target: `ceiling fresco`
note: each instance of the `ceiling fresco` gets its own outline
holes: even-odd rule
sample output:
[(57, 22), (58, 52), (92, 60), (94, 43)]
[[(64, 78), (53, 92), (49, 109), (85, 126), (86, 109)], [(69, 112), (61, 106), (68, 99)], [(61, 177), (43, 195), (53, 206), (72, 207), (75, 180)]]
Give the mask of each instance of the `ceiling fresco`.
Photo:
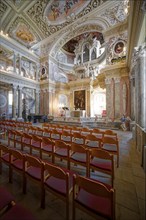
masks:
[(69, 16), (74, 17), (87, 6), (90, 2), (90, 0), (56, 0), (55, 1), (51, 1), (51, 3), (49, 3), (46, 10), (45, 11), (45, 15), (48, 20), (48, 22), (52, 24), (56, 24), (65, 22), (68, 17)]
[(86, 32), (86, 33), (79, 35), (76, 37), (67, 42), (63, 47), (63, 51), (64, 50), (70, 53), (74, 53), (75, 47), (78, 43), (79, 41), (86, 38), (90, 35), (92, 35), (93, 39), (95, 36), (97, 40), (100, 41), (101, 46), (104, 42), (103, 36), (102, 33), (98, 32)]

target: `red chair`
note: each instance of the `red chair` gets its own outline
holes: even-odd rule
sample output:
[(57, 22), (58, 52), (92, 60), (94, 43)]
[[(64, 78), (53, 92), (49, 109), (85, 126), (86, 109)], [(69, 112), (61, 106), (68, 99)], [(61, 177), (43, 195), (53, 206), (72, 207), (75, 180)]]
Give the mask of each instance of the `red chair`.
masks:
[[(11, 147), (15, 147), (15, 136), (16, 134), (14, 130), (8, 130), (8, 146)], [(12, 146), (11, 144), (12, 141)]]
[(12, 184), (13, 180), (12, 182), (13, 176), (13, 170), (14, 170), (19, 174), (22, 176), (23, 191), (24, 193), (24, 186), (25, 170), (25, 154), (22, 153), (22, 152), (15, 149), (11, 149), (9, 150), (10, 152), (10, 165), (9, 180)]
[(30, 211), (21, 205), (20, 204), (16, 204), (12, 206), (5, 214), (1, 216), (1, 220), (20, 220), (18, 219), (25, 220), (37, 220), (37, 218), (30, 212), (32, 211)]
[(103, 142), (102, 149), (103, 149), (109, 152), (109, 153), (117, 156), (117, 167), (119, 167), (119, 144), (118, 140), (114, 140), (116, 139), (109, 137), (105, 137), (103, 138)]
[(39, 155), (40, 157), (41, 147), (42, 138), (41, 138), (37, 136), (32, 134), (31, 137), (32, 137), (31, 140), (30, 150), (30, 154), (32, 154), (33, 149), (39, 152)]
[(85, 139), (85, 144), (87, 147), (92, 149), (93, 148), (101, 148), (101, 146), (102, 142), (100, 138), (98, 138), (94, 135), (92, 134), (90, 134), (86, 136)]
[(17, 131), (16, 129), (15, 134), (15, 148), (18, 147), (19, 144), (22, 151), (22, 132), (21, 131)]
[[(31, 155), (26, 154), (25, 157), (25, 170), (24, 187), (24, 193), (26, 193), (27, 185), (27, 179), (29, 179), (34, 182), (38, 185), (39, 185), (39, 186), (41, 190), (41, 194), (42, 192), (43, 177), (44, 173), (44, 164), (41, 159), (35, 157)], [(41, 208), (42, 206), (42, 199), (41, 201)]]
[(70, 147), (70, 157), (69, 155), (70, 166), (71, 168), (71, 163), (75, 163), (74, 164), (82, 166), (86, 168), (86, 176), (90, 175), (89, 174), (89, 165), (88, 167), (89, 161), (88, 163), (89, 159), (89, 153), (87, 148), (83, 145), (78, 144), (74, 143), (72, 143)]
[(51, 154), (52, 158), (52, 163), (54, 163), (54, 148), (55, 142), (49, 138), (45, 137), (42, 138), (41, 147), (40, 156), (41, 160), (43, 157), (43, 153), (49, 155), (50, 156)]
[(2, 214), (8, 210), (13, 204), (15, 201), (15, 200), (14, 196), (10, 193), (9, 192), (5, 187), (0, 186), (0, 213), (2, 213)]
[(66, 143), (65, 142), (60, 140), (56, 140), (55, 142), (54, 151), (54, 164), (55, 162), (55, 158), (58, 157), (62, 160), (66, 160), (67, 162), (67, 166), (69, 170), (70, 168), (70, 163), (69, 159), (70, 149), (70, 145)]
[(0, 174), (2, 174), (2, 163), (6, 164), (9, 168), (10, 166), (10, 152), (9, 148), (5, 145), (4, 144), (0, 144)]
[(112, 155), (106, 151), (98, 148), (99, 149), (95, 148), (94, 148), (89, 150), (89, 178), (91, 175), (90, 171), (91, 169), (95, 171), (95, 170), (101, 172), (99, 173), (104, 173), (109, 175), (111, 180), (111, 184), (113, 187), (114, 173), (114, 162), (113, 155)]
[(73, 183), (73, 172), (63, 168), (61, 168), (52, 164), (47, 163), (46, 162), (44, 166), (45, 172), (44, 179), (44, 183), (43, 201), (43, 206), (45, 209), (45, 192), (47, 191), (53, 194), (57, 197), (64, 201), (66, 204), (66, 219), (70, 220), (69, 219), (70, 214), (69, 211), (69, 199), (71, 194)]
[(76, 208), (77, 208), (85, 212), (96, 219), (102, 217), (105, 219), (108, 219), (115, 220), (115, 190), (111, 187), (108, 188), (103, 184), (97, 181), (85, 177), (74, 175), (73, 178), (73, 200), (72, 219), (75, 220), (76, 218)]
[(72, 142), (83, 145), (85, 144), (85, 136), (77, 132), (75, 132), (74, 134), (73, 132), (72, 138)]
[(31, 142), (32, 136), (26, 133), (23, 133), (22, 136), (22, 151), (23, 151), (25, 147), (29, 148), (29, 152), (31, 153)]

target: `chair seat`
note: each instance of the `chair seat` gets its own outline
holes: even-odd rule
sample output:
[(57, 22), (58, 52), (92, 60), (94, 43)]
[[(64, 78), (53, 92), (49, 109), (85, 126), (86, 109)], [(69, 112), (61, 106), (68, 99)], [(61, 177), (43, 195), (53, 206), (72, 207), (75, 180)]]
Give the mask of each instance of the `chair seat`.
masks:
[(30, 211), (18, 204), (15, 205), (7, 212), (1, 217), (1, 220), (15, 220), (19, 219), (24, 220), (36, 220), (36, 219)]
[(17, 159), (13, 161), (13, 167), (15, 167), (21, 170), (23, 169), (23, 160)]
[(55, 154), (65, 157), (69, 156), (68, 155), (68, 150), (66, 149), (57, 149), (55, 152)]
[(6, 191), (8, 190), (4, 187), (0, 187), (0, 199), (1, 197), (0, 202), (0, 210), (1, 210), (7, 206), (12, 202), (10, 201), (15, 201), (15, 200), (12, 194), (10, 193), (8, 192), (10, 191)]
[(53, 146), (51, 144), (49, 145), (50, 144), (46, 145), (43, 144), (42, 148), (41, 148), (43, 151), (52, 152)]
[(1, 158), (3, 158), (1, 159), (9, 163), (9, 153), (4, 154)]
[(93, 158), (91, 162), (90, 161), (90, 165), (95, 167), (100, 168), (105, 170), (110, 171), (112, 170), (112, 166), (111, 161), (106, 160), (98, 158)]
[(75, 154), (71, 155), (71, 159), (76, 160), (74, 161), (79, 161), (85, 163), (86, 161), (86, 154), (80, 153), (76, 152), (78, 153), (73, 153)]
[(36, 148), (40, 148), (40, 142), (34, 141), (31, 143), (31, 146)]
[(37, 167), (29, 167), (27, 171), (26, 172), (26, 173), (37, 180), (40, 180), (41, 178), (41, 168)]
[[(50, 177), (45, 181), (45, 185), (48, 186), (57, 192), (58, 192), (64, 195), (67, 193), (66, 190), (66, 180), (58, 178), (52, 176)], [(69, 189), (71, 189), (73, 185), (73, 174), (75, 173), (64, 168), (60, 168), (62, 169), (66, 172), (70, 173), (69, 174)]]
[(112, 152), (117, 152), (117, 146), (113, 144), (104, 144), (102, 148), (102, 149)]
[(78, 202), (80, 204), (84, 205), (85, 208), (89, 209), (94, 212), (100, 214), (100, 213), (106, 217), (110, 218), (111, 216), (111, 209), (112, 205), (109, 199), (105, 198), (102, 197), (102, 198), (98, 196), (98, 197), (82, 189), (81, 189), (78, 194), (77, 199), (76, 197), (76, 202)]

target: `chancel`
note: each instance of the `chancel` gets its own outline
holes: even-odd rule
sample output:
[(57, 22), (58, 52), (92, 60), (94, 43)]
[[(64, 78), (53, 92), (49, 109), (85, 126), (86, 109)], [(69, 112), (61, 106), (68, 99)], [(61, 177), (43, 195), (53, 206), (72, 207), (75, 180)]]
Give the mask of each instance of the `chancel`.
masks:
[[(33, 1), (25, 0), (0, 0), (0, 8), (0, 87), (0, 185), (5, 186), (6, 190), (13, 194), (15, 198), (15, 207), (11, 206), (9, 211), (18, 206), (17, 202), (27, 207), (38, 219), (49, 220), (77, 219), (90, 220), (92, 213), (97, 220), (99, 215), (106, 219), (127, 220), (141, 220), (145, 219), (145, 195), (144, 188), (146, 165), (146, 41), (145, 33), (146, 5), (145, 0), (63, 0), (37, 0)], [(80, 185), (84, 188), (82, 183), (88, 183), (96, 191), (100, 190), (109, 196), (108, 210), (102, 208), (108, 204), (102, 205), (99, 195), (90, 196), (86, 191), (88, 187), (79, 191), (75, 194), (75, 185)], [(17, 151), (18, 161), (14, 161), (15, 155), (12, 155), (11, 147)], [(28, 168), (34, 158), (38, 168)], [(111, 165), (107, 162), (103, 164), (98, 161), (108, 158), (112, 161)], [(73, 174), (80, 175), (85, 178), (74, 177), (73, 183)], [(26, 187), (26, 179), (28, 179), (27, 194), (25, 196)], [(92, 171), (92, 161), (97, 168)], [(20, 161), (22, 170), (17, 169)], [(29, 183), (29, 179), (37, 180)], [(5, 219), (5, 211), (1, 217)], [(23, 178), (17, 178), (18, 173)], [(109, 191), (107, 194), (106, 183)], [(91, 198), (91, 204), (87, 203)], [(7, 205), (14, 203), (10, 201)], [(104, 167), (104, 172), (100, 173)], [(86, 212), (90, 210), (90, 214)]]

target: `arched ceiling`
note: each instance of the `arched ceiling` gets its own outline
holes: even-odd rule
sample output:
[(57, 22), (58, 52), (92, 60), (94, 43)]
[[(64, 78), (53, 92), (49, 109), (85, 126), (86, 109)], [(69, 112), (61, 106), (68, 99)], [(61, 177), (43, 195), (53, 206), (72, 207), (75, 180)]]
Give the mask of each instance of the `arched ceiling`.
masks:
[[(79, 37), (82, 36), (88, 32), (93, 32), (100, 35), (107, 29), (125, 20), (127, 16), (125, 15), (124, 10), (125, 4), (128, 0), (119, 1), (115, 0), (48, 0), (0, 0), (0, 5), (1, 33), (6, 34), (11, 38), (22, 45), (29, 49), (33, 49), (38, 56), (40, 53), (40, 51), (45, 54), (45, 49), (47, 53), (56, 43), (55, 47), (64, 46), (64, 49), (68, 51), (73, 51), (73, 42), (76, 42)], [(57, 42), (59, 38), (60, 42)]]

